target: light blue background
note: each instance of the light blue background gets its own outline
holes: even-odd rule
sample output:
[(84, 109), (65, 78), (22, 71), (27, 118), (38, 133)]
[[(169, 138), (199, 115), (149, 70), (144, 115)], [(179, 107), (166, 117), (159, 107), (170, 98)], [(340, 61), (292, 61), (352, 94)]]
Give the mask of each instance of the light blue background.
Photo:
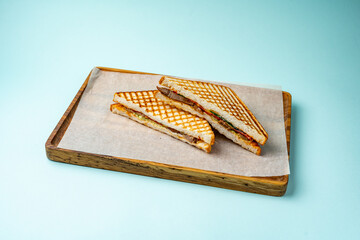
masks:
[[(356, 239), (360, 233), (360, 165), (359, 160), (360, 78), (360, 1), (108, 1), (63, 1), (59, 3), (47, 1), (0, 1), (0, 235), (1, 239)], [(70, 165), (49, 161), (45, 154), (45, 141), (70, 103), (89, 72), (95, 65), (214, 80), (282, 85), (293, 97), (291, 153), (291, 175), (287, 193), (284, 197), (278, 198), (153, 178)]]

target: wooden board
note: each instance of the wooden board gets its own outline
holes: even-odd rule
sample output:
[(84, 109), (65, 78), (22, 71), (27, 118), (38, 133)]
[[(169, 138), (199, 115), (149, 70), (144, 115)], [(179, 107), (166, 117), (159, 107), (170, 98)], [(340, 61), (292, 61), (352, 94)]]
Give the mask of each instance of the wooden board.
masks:
[[(289, 175), (270, 177), (249, 177), (223, 173), (208, 171), (185, 167), (165, 164), (155, 162), (109, 156), (71, 150), (59, 148), (58, 145), (62, 138), (70, 123), (89, 80), (91, 73), (90, 73), (66, 111), (49, 137), (45, 145), (47, 157), (51, 160), (61, 162), (97, 168), (136, 174), (155, 177), (180, 181), (236, 190), (274, 196), (281, 196), (285, 194), (288, 182)], [(284, 115), (288, 154), (290, 151), (290, 137), (291, 115), (291, 95), (287, 92), (283, 92)], [(159, 74), (101, 67), (97, 67), (103, 71), (112, 71), (125, 73), (148, 74), (157, 75)]]

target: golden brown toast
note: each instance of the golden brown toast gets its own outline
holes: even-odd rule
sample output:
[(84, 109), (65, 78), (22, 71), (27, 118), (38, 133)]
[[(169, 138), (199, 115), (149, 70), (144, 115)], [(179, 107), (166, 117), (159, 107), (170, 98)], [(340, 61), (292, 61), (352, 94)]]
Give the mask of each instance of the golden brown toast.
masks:
[[(182, 133), (197, 138), (210, 145), (214, 144), (215, 138), (214, 134), (208, 122), (202, 118), (181, 110), (169, 105), (155, 97), (157, 90), (153, 90), (149, 91), (123, 92), (114, 93), (114, 102), (120, 103), (120, 107), (124, 106), (132, 111), (139, 113), (145, 116), (155, 122), (166, 127)], [(111, 108), (112, 112), (117, 107), (112, 105)], [(120, 109), (123, 113), (124, 110)]]

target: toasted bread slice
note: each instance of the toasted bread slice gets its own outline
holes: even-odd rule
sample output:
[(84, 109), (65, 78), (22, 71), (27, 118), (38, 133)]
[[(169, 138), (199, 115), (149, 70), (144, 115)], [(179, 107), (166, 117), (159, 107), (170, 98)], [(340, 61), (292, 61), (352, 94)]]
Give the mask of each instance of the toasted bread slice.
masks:
[(174, 106), (178, 108), (196, 115), (205, 119), (216, 129), (222, 134), (231, 140), (247, 150), (258, 155), (262, 154), (261, 153), (261, 149), (259, 145), (254, 141), (250, 141), (234, 131), (230, 131), (222, 125), (218, 123), (216, 119), (207, 114), (202, 113), (196, 110), (192, 107), (187, 104), (184, 103), (170, 98), (164, 95), (159, 92), (158, 91), (155, 95), (157, 98), (163, 101), (167, 104)]
[(118, 114), (128, 117), (147, 126), (170, 135), (174, 137), (197, 147), (207, 152), (210, 152), (212, 143), (214, 145), (215, 137), (208, 122), (205, 120), (189, 113), (176, 108), (165, 103), (159, 99), (155, 98), (156, 91), (151, 91), (123, 92), (114, 93), (114, 102), (119, 103), (111, 105), (111, 111)]
[[(267, 141), (268, 135), (266, 131), (247, 107), (233, 91), (228, 87), (211, 83), (197, 81), (193, 81), (169, 77), (162, 77), (159, 84), (166, 87), (180, 95), (196, 103), (208, 112), (216, 113), (236, 128), (240, 130), (262, 145)], [(212, 121), (209, 121), (213, 127), (220, 131), (216, 124)], [(200, 112), (197, 116), (205, 117)]]

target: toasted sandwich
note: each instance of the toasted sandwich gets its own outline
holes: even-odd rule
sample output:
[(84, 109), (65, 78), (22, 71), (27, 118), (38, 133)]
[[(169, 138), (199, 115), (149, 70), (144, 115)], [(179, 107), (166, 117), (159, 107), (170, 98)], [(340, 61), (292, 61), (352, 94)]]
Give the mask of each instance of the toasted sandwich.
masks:
[(152, 91), (118, 92), (114, 94), (114, 103), (110, 107), (111, 112), (127, 117), (146, 126), (164, 133), (203, 150), (208, 153), (211, 151), (211, 146), (214, 144), (215, 138), (214, 134), (208, 122), (204, 119), (167, 104), (161, 100), (155, 97), (155, 95), (158, 91), (154, 90)]
[(162, 77), (159, 83), (157, 97), (166, 103), (205, 119), (217, 130), (222, 134), (244, 148), (260, 156), (261, 150), (259, 144), (264, 145), (268, 138), (268, 135), (266, 131), (247, 107), (233, 91), (229, 87), (205, 82), (187, 80), (169, 77)]

